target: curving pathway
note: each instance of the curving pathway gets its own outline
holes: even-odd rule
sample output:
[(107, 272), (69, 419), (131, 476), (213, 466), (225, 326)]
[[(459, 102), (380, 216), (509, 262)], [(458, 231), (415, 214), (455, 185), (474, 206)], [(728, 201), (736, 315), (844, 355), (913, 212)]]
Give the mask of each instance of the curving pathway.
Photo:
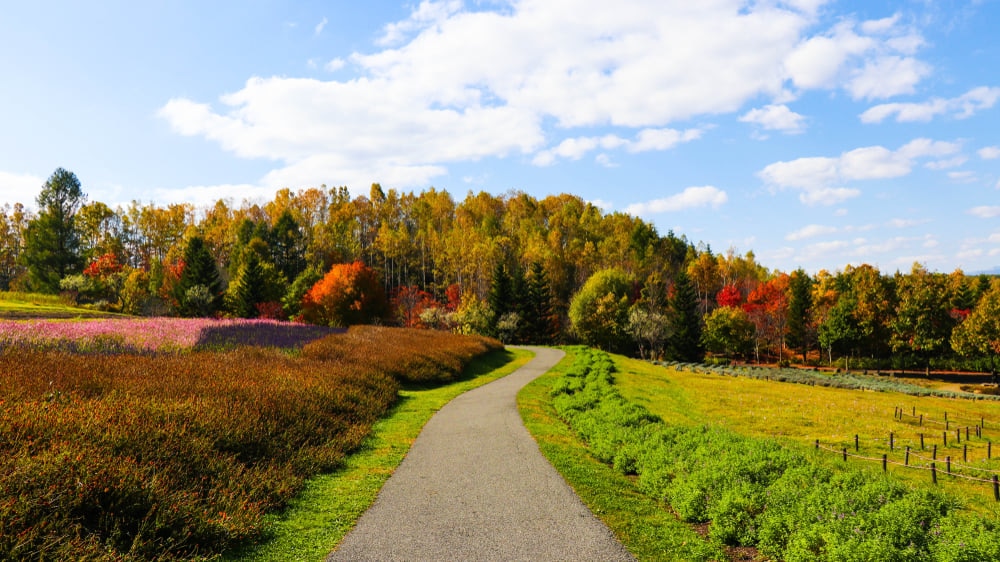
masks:
[(562, 351), (544, 348), (528, 348), (537, 354), (534, 359), (515, 373), (457, 397), (432, 417), (415, 441), (406, 458), (382, 489), (377, 500), (327, 560), (407, 560), (573, 560), (635, 560), (601, 522), (593, 516), (541, 453), (521, 421), (516, 404), (516, 393), (525, 385), (554, 366), (564, 355)]

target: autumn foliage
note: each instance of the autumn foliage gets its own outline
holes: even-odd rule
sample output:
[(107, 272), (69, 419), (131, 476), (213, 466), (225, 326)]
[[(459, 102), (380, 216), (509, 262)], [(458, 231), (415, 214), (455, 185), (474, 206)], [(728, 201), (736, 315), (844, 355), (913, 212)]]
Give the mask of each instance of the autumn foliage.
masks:
[(334, 264), (326, 275), (311, 288), (303, 298), (301, 318), (306, 322), (337, 327), (344, 327), (359, 324), (371, 324), (387, 318), (390, 311), (384, 290), (376, 272), (359, 261), (349, 264)]
[(309, 344), (296, 357), (275, 349), (247, 347), (221, 352), (80, 355), (66, 352), (11, 349), (0, 353), (0, 512), (0, 560), (169, 560), (209, 558), (264, 533), (265, 514), (281, 509), (301, 489), (307, 477), (336, 468), (363, 440), (373, 424), (396, 400), (401, 383), (415, 381), (434, 384), (454, 379), (471, 359), (499, 346), (491, 340), (434, 332), (359, 326)]

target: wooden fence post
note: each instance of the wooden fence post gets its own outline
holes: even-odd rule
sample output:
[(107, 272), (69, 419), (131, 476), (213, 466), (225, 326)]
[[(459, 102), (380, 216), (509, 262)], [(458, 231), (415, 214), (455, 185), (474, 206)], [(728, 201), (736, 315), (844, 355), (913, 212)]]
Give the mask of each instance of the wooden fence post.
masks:
[(966, 444), (964, 445), (963, 446), (963, 462), (968, 462), (967, 459), (968, 445)]
[(951, 473), (951, 458), (950, 456), (946, 456), (946, 473), (950, 475)]
[(994, 495), (995, 501), (1000, 501), (1000, 479), (998, 479), (998, 475), (993, 475), (992, 479)]
[(910, 446), (906, 446), (906, 450), (905, 457), (904, 465), (907, 466), (909, 465), (910, 450)]
[(922, 433), (920, 433), (920, 449), (923, 450), (924, 450), (925, 447), (924, 442), (924, 434)]
[(932, 482), (937, 485), (937, 480), (936, 465), (933, 461), (930, 466), (930, 468), (932, 476)]
[(854, 437), (855, 451), (858, 452), (859, 452), (859, 437), (857, 433)]
[(883, 472), (887, 472), (887, 454), (883, 453), (882, 458), (882, 464)]
[(936, 443), (933, 447), (932, 459), (935, 460), (936, 460), (937, 450), (937, 446)]
[(847, 449), (845, 446), (843, 449), (843, 460), (846, 461), (847, 461)]
[(946, 431), (944, 432), (943, 433), (943, 446), (947, 446), (947, 431)]

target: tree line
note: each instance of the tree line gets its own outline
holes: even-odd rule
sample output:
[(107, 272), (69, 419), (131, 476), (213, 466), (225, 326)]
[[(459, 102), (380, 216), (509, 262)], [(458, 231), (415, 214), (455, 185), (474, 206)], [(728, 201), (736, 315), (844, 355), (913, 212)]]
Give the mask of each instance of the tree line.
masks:
[(1000, 286), (991, 277), (933, 273), (917, 263), (909, 273), (884, 274), (871, 265), (850, 266), (833, 273), (779, 272), (758, 264), (753, 253), (719, 253), (621, 212), (605, 212), (575, 195), (559, 194), (539, 199), (515, 190), (501, 195), (470, 192), (459, 202), (446, 191), (403, 192), (373, 184), (368, 195), (351, 196), (346, 187), (281, 190), (267, 203), (219, 201), (204, 209), (185, 203), (160, 206), (135, 201), (116, 208), (88, 200), (76, 175), (60, 167), (42, 186), (35, 213), (18, 204), (0, 207), (0, 289), (64, 294), (90, 306), (132, 314), (155, 315), (264, 317), (334, 324), (377, 322), (488, 334), (510, 342), (584, 342), (612, 351), (683, 360), (701, 360), (706, 354), (727, 359), (837, 363), (866, 368), (910, 367), (946, 361), (989, 368), (1000, 349)]

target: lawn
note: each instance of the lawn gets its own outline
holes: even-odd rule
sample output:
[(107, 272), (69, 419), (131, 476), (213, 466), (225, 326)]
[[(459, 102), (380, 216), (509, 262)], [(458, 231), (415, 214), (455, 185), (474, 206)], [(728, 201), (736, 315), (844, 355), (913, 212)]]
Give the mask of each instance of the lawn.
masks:
[[(727, 428), (744, 435), (776, 438), (786, 443), (809, 447), (818, 439), (822, 445), (841, 450), (844, 446), (854, 453), (854, 436), (859, 435), (860, 455), (878, 458), (884, 453), (892, 460), (904, 463), (906, 445), (912, 448), (911, 464), (929, 465), (915, 455), (930, 457), (934, 444), (938, 447), (938, 466), (943, 468), (945, 456), (950, 456), (956, 464), (961, 462), (966, 446), (970, 466), (1000, 471), (1000, 449), (992, 450), (993, 462), (986, 462), (988, 443), (1000, 440), (1000, 402), (911, 396), (888, 392), (858, 391), (681, 371), (653, 365), (647, 362), (615, 356), (616, 383), (623, 396), (642, 405), (671, 424), (687, 426), (709, 425)], [(986, 511), (998, 511), (991, 485), (939, 477), (939, 487), (959, 496), (972, 507)], [(891, 471), (916, 484), (932, 486), (928, 472), (892, 466)], [(982, 418), (987, 422), (981, 438), (976, 438), (975, 429)], [(989, 479), (991, 473), (969, 470), (962, 472)], [(948, 442), (944, 445), (945, 415), (949, 420)], [(905, 411), (902, 421), (895, 418), (896, 407)], [(919, 453), (921, 432), (924, 436), (925, 450)], [(970, 440), (965, 439), (965, 427), (970, 427)], [(889, 447), (890, 432), (894, 443), (892, 452)], [(919, 425), (919, 415), (924, 416), (924, 426)], [(830, 459), (840, 458), (831, 452)], [(961, 431), (961, 442), (955, 433)]]

